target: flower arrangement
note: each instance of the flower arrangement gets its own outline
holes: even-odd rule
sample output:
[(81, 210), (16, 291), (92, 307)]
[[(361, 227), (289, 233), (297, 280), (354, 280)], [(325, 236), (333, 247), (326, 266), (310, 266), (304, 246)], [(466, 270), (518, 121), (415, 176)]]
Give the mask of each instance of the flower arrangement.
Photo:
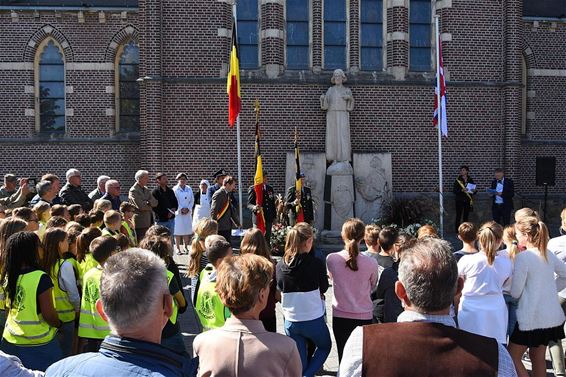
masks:
[[(284, 250), (286, 239), (288, 232), (293, 227), (279, 223), (275, 223), (272, 227), (272, 231), (270, 240), (271, 242), (271, 251), (273, 255), (284, 255)], [(314, 227), (312, 227), (313, 233), (315, 239), (317, 238), (318, 230)]]

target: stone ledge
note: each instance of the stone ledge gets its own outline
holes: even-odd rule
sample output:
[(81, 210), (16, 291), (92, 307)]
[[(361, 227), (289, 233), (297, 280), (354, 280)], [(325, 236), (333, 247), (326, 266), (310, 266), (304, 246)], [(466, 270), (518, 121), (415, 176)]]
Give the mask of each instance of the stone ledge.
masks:
[(386, 40), (387, 42), (391, 41), (395, 41), (399, 40), (404, 41), (409, 41), (409, 35), (407, 32), (395, 31), (397, 32), (387, 33)]
[(409, 0), (388, 0), (386, 5), (388, 9), (396, 7), (401, 7), (408, 8), (409, 6)]
[(435, 4), (436, 4), (436, 9), (452, 8), (452, 0), (437, 0)]
[(261, 39), (270, 38), (275, 38), (284, 39), (284, 31), (279, 29), (264, 29), (266, 30), (261, 30), (260, 35)]

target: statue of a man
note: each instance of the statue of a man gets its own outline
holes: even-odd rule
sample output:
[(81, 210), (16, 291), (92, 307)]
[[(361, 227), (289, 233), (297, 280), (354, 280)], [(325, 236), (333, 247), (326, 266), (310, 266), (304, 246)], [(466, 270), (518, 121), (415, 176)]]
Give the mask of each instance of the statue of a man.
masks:
[(327, 110), (326, 123), (326, 161), (336, 162), (351, 161), (351, 148), (350, 135), (349, 112), (353, 110), (354, 102), (351, 90), (342, 85), (346, 80), (346, 76), (341, 69), (336, 69), (333, 74), (331, 81), (334, 86), (330, 87), (325, 94), (321, 95), (320, 100), (322, 109)]

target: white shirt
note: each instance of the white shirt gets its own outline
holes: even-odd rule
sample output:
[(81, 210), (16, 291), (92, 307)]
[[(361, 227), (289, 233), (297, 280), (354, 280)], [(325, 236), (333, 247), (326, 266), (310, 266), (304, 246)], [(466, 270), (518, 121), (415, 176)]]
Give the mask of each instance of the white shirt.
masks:
[(566, 265), (551, 252), (546, 253), (547, 261), (540, 255), (538, 250), (528, 249), (519, 253), (515, 258), (511, 295), (518, 299), (517, 318), (520, 330), (526, 331), (556, 327), (564, 323), (566, 319), (559, 303), (554, 275), (555, 273), (561, 277), (566, 278)]
[(465, 255), (459, 260), (458, 265), (459, 275), (465, 278), (464, 286), (462, 292), (462, 296), (472, 296), (483, 295), (502, 294), (503, 286), (506, 281), (510, 279), (513, 269), (512, 261), (507, 257), (503, 255), (497, 255), (492, 265), (488, 264), (487, 255), (483, 252), (473, 254)]
[[(344, 349), (348, 351), (344, 353), (339, 369), (338, 377), (362, 377), (363, 334), (363, 327), (357, 327), (350, 336), (346, 344)], [(398, 316), (398, 322), (422, 322), (439, 323), (447, 326), (456, 327), (453, 319), (448, 315), (428, 315), (410, 311), (405, 311)], [(517, 375), (513, 362), (505, 346), (498, 344), (498, 377), (516, 377)], [(375, 350), (377, 356), (380, 350)]]
[[(502, 193), (503, 191), (504, 178), (502, 178), (500, 183), (499, 181), (496, 186), (496, 192), (498, 193)], [(498, 204), (503, 204), (504, 201), (502, 196), (496, 195), (495, 199), (495, 203)]]
[[(547, 247), (549, 251), (556, 255), (558, 259), (565, 263), (566, 263), (566, 235), (562, 236), (556, 237), (550, 240)], [(556, 280), (557, 289), (559, 290), (559, 294), (562, 298), (566, 298), (566, 278), (558, 277), (557, 275)]]

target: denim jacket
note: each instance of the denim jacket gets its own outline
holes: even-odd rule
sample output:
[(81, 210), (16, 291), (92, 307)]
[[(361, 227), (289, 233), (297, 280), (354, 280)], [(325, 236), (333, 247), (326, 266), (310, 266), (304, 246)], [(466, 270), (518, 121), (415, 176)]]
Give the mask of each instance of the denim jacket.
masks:
[(45, 376), (85, 377), (94, 376), (169, 377), (177, 376), (182, 377), (189, 377), (196, 376), (197, 362), (175, 353), (161, 345), (127, 338), (123, 338), (113, 335), (109, 335), (104, 340), (98, 353), (87, 353), (66, 358), (54, 364), (47, 369)]

